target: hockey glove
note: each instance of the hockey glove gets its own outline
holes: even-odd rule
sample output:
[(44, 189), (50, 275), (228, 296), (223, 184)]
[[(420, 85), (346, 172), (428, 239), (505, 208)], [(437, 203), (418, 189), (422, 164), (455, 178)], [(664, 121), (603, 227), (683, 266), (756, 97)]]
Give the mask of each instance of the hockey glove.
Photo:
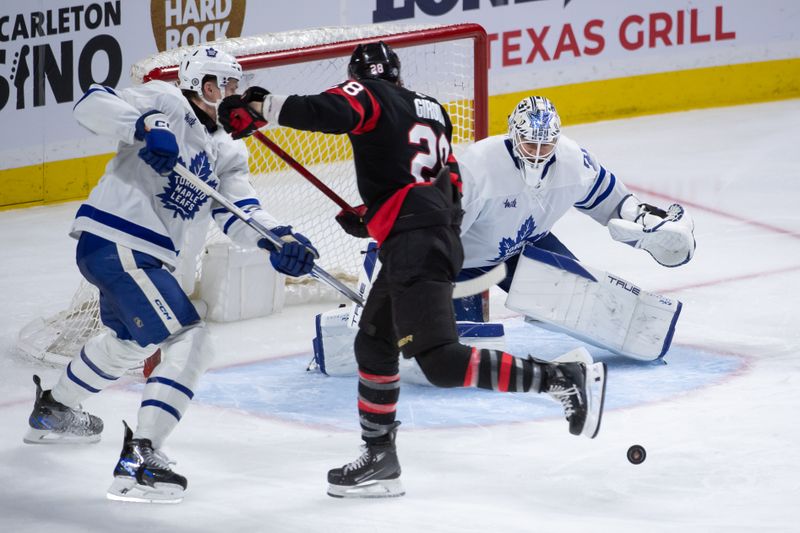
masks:
[[(687, 263), (693, 256), (696, 245), (693, 233), (694, 223), (691, 217), (680, 204), (671, 204), (666, 211), (648, 204), (641, 203), (628, 209), (629, 213), (625, 214), (625, 206), (621, 209), (622, 219), (612, 219), (607, 226), (613, 239), (647, 251), (660, 265), (674, 267)], [(629, 216), (632, 220), (626, 220)]]
[(366, 238), (370, 236), (364, 219), (367, 209), (365, 205), (360, 205), (350, 210), (342, 209), (334, 218), (344, 230), (348, 234), (358, 238)]
[(160, 175), (167, 176), (171, 173), (178, 160), (179, 150), (175, 136), (171, 130), (167, 116), (156, 110), (152, 110), (140, 116), (135, 125), (134, 139), (146, 142), (138, 153), (139, 157), (155, 170)]
[(258, 241), (258, 246), (269, 251), (271, 264), (277, 271), (290, 276), (296, 277), (308, 274), (314, 266), (314, 260), (318, 258), (319, 254), (308, 238), (299, 233), (293, 233), (290, 226), (278, 226), (270, 230), (285, 242), (279, 251), (268, 239), (262, 239)]
[(248, 104), (252, 102), (262, 103), (265, 96), (269, 94), (268, 90), (255, 86), (247, 89), (243, 95), (234, 95), (227, 97), (220, 102), (218, 109), (218, 120), (225, 130), (235, 139), (240, 139), (249, 136), (268, 123), (261, 114)]

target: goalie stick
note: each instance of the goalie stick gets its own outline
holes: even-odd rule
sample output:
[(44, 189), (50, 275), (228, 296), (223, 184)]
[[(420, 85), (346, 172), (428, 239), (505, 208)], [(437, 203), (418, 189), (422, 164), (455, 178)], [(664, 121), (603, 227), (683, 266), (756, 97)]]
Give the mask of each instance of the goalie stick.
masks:
[[(231, 213), (264, 237), (278, 249), (282, 248), (284, 242), (279, 237), (255, 220), (216, 190), (210, 186), (179, 163), (173, 168), (178, 174), (231, 212)], [(363, 298), (323, 269), (315, 264), (311, 272), (312, 276), (327, 284), (352, 301), (357, 304), (363, 306), (364, 302)]]
[(501, 263), (489, 271), (477, 277), (467, 280), (455, 283), (453, 294), (453, 299), (460, 298), (477, 294), (489, 289), (493, 286), (501, 282), (507, 275), (507, 268), (505, 263)]

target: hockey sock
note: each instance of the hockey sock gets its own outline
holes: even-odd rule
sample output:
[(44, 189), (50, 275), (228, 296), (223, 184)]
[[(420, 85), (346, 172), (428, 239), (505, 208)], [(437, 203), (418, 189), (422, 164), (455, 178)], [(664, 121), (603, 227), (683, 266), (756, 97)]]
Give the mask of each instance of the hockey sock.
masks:
[(118, 339), (115, 334), (107, 331), (90, 339), (81, 350), (80, 355), (70, 361), (52, 391), (55, 400), (74, 409), (90, 396), (99, 392), (116, 381), (128, 369), (141, 362), (153, 351), (152, 347), (144, 348), (132, 341)]
[(503, 392), (540, 392), (542, 388), (542, 370), (540, 365), (530, 359), (523, 359), (498, 350), (472, 348), (469, 361), (464, 376), (463, 387), (475, 387)]
[(369, 444), (377, 444), (389, 439), (389, 434), (395, 425), (396, 408), (400, 390), (400, 376), (397, 372), (391, 375), (385, 375), (371, 374), (359, 369), (358, 402), (359, 416), (363, 440)]

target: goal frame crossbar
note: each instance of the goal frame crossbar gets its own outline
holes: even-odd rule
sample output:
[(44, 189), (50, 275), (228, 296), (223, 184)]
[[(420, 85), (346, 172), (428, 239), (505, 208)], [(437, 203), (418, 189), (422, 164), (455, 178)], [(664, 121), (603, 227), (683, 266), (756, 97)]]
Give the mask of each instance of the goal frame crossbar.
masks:
[[(378, 38), (394, 48), (403, 48), (424, 42), (429, 44), (466, 39), (473, 39), (474, 102), (488, 102), (488, 37), (483, 27), (472, 22), (390, 34)], [(286, 50), (262, 52), (236, 57), (244, 70), (287, 65), (334, 58), (349, 55), (357, 44), (377, 38), (361, 38)], [(178, 65), (151, 68), (143, 77), (144, 82), (153, 80), (174, 81), (178, 76)], [(481, 110), (475, 109), (474, 118), (474, 137), (476, 141), (485, 138), (488, 134), (488, 114), (485, 109)]]

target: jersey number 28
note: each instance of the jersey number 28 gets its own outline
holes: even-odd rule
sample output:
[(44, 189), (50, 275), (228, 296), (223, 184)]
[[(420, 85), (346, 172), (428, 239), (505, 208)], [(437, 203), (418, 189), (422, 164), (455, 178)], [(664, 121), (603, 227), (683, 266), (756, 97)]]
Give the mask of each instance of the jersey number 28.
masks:
[(427, 170), (427, 176), (434, 176), (434, 168), (441, 168), (447, 161), (450, 154), (451, 146), (444, 133), (441, 134), (437, 137), (432, 127), (423, 123), (416, 123), (409, 131), (409, 144), (419, 146), (418, 152), (411, 158), (410, 172), (415, 178), (417, 182), (428, 181), (423, 176), (423, 172)]

